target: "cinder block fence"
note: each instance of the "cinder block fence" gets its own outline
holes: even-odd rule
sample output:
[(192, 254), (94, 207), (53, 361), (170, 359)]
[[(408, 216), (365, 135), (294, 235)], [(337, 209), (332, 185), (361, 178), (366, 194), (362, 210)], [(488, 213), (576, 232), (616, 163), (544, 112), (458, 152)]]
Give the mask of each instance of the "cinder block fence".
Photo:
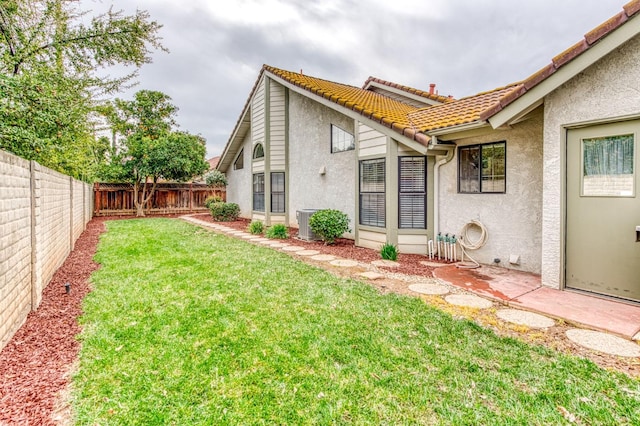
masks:
[(74, 244), (91, 218), (93, 210), (93, 190), (92, 186), (42, 166), (34, 161), (28, 161), (0, 149), (0, 351), (24, 322), (29, 312), (36, 309), (40, 303), (43, 290), (72, 249)]

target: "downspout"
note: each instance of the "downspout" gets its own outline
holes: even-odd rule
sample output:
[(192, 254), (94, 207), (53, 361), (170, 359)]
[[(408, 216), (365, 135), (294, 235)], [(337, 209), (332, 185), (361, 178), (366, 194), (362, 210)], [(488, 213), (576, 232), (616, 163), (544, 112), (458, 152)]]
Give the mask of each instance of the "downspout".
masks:
[[(436, 162), (434, 168), (434, 230), (432, 238), (435, 240), (439, 231), (439, 220), (440, 222), (439, 213), (439, 170), (441, 166), (449, 162), (453, 159), (455, 152), (454, 147), (446, 146), (448, 150), (447, 154), (443, 156), (436, 156)], [(434, 149), (436, 146), (443, 147), (443, 145), (438, 143), (436, 136), (432, 136), (432, 141), (428, 148)]]

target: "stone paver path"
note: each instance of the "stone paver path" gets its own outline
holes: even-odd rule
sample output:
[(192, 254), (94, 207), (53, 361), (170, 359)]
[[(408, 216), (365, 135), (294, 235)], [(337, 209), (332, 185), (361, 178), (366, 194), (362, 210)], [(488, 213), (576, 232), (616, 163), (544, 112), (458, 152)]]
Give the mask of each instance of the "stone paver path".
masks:
[(383, 259), (381, 260), (376, 260), (371, 262), (371, 264), (375, 266), (382, 267), (395, 268), (400, 266), (399, 262)]
[(431, 295), (442, 295), (447, 294), (451, 291), (445, 286), (440, 284), (434, 283), (417, 283), (409, 286), (410, 290), (417, 293)]
[(501, 319), (508, 322), (520, 325), (524, 325), (531, 328), (547, 328), (552, 327), (556, 324), (554, 320), (545, 316), (531, 312), (515, 309), (502, 309), (496, 312), (496, 315)]
[(371, 271), (367, 271), (369, 272), (365, 272), (358, 274), (358, 276), (371, 280), (375, 280), (380, 279), (384, 277), (384, 275)]
[(335, 259), (337, 260), (330, 261), (330, 264), (334, 266), (343, 267), (353, 267), (358, 266), (358, 262), (353, 260), (347, 259)]
[(609, 354), (624, 357), (640, 357), (640, 347), (637, 343), (606, 333), (595, 331), (580, 329), (569, 329), (566, 333), (567, 337), (572, 341), (584, 347)]
[(494, 304), (488, 300), (478, 296), (466, 294), (454, 294), (445, 297), (445, 300), (449, 303), (458, 306), (468, 307), (472, 308), (485, 309), (490, 307)]
[(290, 245), (289, 246), (283, 247), (282, 250), (288, 252), (299, 252), (305, 250), (305, 248), (300, 246), (296, 246)]
[(314, 256), (319, 254), (320, 253), (318, 250), (314, 250), (310, 249), (309, 250), (305, 250), (297, 251), (296, 254), (304, 256)]
[(330, 262), (336, 259), (336, 257), (332, 255), (323, 254), (319, 254), (311, 257), (311, 259), (318, 261)]

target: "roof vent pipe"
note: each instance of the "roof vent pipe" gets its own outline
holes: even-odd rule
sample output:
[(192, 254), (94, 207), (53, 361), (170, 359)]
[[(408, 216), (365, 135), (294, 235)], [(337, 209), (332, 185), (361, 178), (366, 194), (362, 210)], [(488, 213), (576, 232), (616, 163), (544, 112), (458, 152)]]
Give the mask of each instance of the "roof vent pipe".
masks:
[(431, 95), (435, 94), (435, 89), (436, 85), (435, 83), (431, 83), (429, 86), (429, 94)]

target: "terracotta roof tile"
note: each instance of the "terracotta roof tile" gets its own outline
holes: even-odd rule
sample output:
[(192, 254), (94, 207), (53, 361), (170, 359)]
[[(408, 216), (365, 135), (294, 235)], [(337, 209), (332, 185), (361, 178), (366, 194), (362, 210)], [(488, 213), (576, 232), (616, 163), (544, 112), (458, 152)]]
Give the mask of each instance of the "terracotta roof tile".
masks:
[(579, 42), (575, 44), (559, 54), (555, 56), (552, 60), (552, 64), (555, 68), (559, 68), (581, 54), (589, 48), (589, 44), (584, 39)]
[(608, 34), (612, 31), (616, 29), (629, 19), (627, 14), (623, 11), (616, 15), (601, 24), (597, 27), (590, 31), (585, 35), (585, 39), (588, 44), (591, 45), (595, 43)]
[(436, 94), (432, 94), (418, 89), (407, 86), (402, 85), (377, 78), (370, 76), (365, 82), (362, 87), (364, 89), (372, 82), (394, 88), (422, 97), (444, 103), (449, 102), (453, 99), (446, 96), (441, 96)]
[(640, 11), (640, 0), (633, 0), (623, 6), (623, 9), (628, 17), (630, 17)]

